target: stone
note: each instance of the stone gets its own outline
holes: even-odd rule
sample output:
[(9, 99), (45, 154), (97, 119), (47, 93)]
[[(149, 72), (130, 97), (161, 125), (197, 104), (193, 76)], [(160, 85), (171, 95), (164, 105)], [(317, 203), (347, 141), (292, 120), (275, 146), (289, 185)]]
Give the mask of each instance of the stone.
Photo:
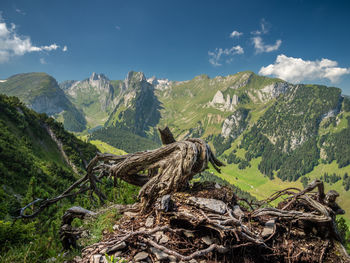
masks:
[(276, 225), (275, 227), (275, 219), (272, 219), (268, 221), (265, 224), (265, 226), (263, 230), (261, 235), (263, 236), (261, 237), (266, 237), (272, 235), (274, 233)]
[(192, 259), (188, 262), (191, 263), (199, 263), (194, 259)]
[(160, 206), (160, 210), (165, 211), (163, 212), (168, 212), (172, 211), (173, 207), (173, 201), (171, 200), (171, 196), (169, 195), (164, 195), (161, 199)]
[(154, 222), (154, 217), (153, 216), (149, 216), (146, 220), (145, 225), (145, 227), (149, 228), (153, 226)]
[(217, 189), (221, 189), (221, 185), (217, 183), (215, 183), (215, 188)]
[(150, 249), (152, 253), (156, 256), (156, 258), (160, 261), (167, 259), (168, 259), (168, 254), (167, 254), (164, 252), (156, 248), (152, 247)]
[(134, 256), (134, 260), (135, 262), (139, 262), (145, 260), (149, 257), (148, 253), (144, 252), (140, 252), (138, 253)]
[(108, 248), (106, 252), (108, 254), (115, 253), (113, 252), (121, 250), (123, 249), (127, 247), (125, 246), (127, 246), (125, 242), (120, 242), (118, 243), (112, 247)]
[(162, 235), (161, 239), (159, 241), (160, 244), (164, 244), (168, 242), (169, 240), (169, 239), (166, 235)]
[(200, 239), (207, 245), (210, 245), (214, 242), (212, 240), (209, 236), (205, 236)]
[(119, 225), (115, 224), (114, 226), (113, 224), (113, 230), (118, 230), (119, 229)]
[(205, 209), (209, 211), (221, 214), (225, 214), (226, 210), (226, 204), (222, 201), (214, 199), (198, 197), (190, 197), (189, 200), (191, 202), (197, 206), (201, 208)]
[(243, 211), (241, 210), (240, 206), (236, 205), (233, 207), (233, 214), (235, 218), (240, 219), (240, 218), (245, 216)]

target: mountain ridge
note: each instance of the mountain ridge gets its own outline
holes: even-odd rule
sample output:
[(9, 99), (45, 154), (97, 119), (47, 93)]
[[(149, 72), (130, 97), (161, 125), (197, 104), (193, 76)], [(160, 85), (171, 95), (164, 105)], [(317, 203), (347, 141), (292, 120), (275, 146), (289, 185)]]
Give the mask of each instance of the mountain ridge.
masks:
[[(93, 73), (90, 77), (82, 81), (70, 81), (59, 84), (75, 107), (84, 112), (88, 123), (90, 118), (99, 120), (99, 122), (90, 122), (87, 128), (95, 128), (90, 133), (91, 138), (103, 140), (122, 150), (126, 143), (119, 140), (106, 139), (107, 134), (109, 137), (132, 138), (136, 135), (146, 139), (135, 137), (135, 141), (142, 141), (142, 145), (154, 148), (159, 142), (156, 126), (168, 126), (178, 140), (190, 137), (200, 137), (206, 140), (220, 158), (228, 162), (229, 168), (241, 172), (255, 170), (258, 177), (270, 179), (263, 184), (276, 186), (275, 178), (300, 184), (315, 178), (313, 172), (324, 165), (328, 168), (334, 162), (338, 163), (338, 167), (335, 171), (341, 178), (350, 166), (346, 156), (347, 141), (338, 137), (342, 134), (343, 138), (348, 131), (349, 98), (341, 94), (341, 89), (319, 85), (290, 84), (284, 80), (260, 76), (250, 71), (244, 71), (231, 75), (212, 78), (204, 74), (187, 81), (179, 81), (159, 80), (155, 77), (148, 78), (141, 72), (130, 71), (124, 80), (110, 80), (102, 74)], [(66, 94), (85, 89), (86, 93), (79, 101)], [(350, 183), (346, 180), (341, 179), (336, 190), (343, 191)], [(83, 98), (90, 96), (93, 107), (89, 107), (89, 101)], [(134, 146), (126, 148), (129, 152), (138, 148)], [(343, 141), (343, 145), (338, 144), (337, 140)], [(345, 190), (344, 197), (349, 194)], [(102, 106), (109, 104), (107, 108)], [(157, 143), (151, 143), (150, 139)], [(255, 184), (247, 181), (251, 185)]]

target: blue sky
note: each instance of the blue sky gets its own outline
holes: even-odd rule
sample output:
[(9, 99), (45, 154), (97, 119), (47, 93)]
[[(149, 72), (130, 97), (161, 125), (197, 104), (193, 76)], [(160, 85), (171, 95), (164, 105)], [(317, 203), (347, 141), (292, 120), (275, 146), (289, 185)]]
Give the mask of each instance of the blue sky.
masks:
[(60, 81), (71, 79), (79, 80), (86, 78), (93, 72), (104, 73), (111, 79), (124, 79), (129, 70), (143, 71), (147, 77), (155, 76), (172, 80), (188, 80), (200, 74), (207, 74), (211, 77), (232, 74), (240, 71), (251, 70), (262, 75), (279, 77), (294, 83), (319, 83), (342, 88), (344, 93), (350, 95), (350, 15), (350, 1), (303, 1), (299, 0), (267, 1), (192, 1), (188, 0), (166, 1), (141, 0), (109, 1), (38, 1), (16, 1), (2, 0), (0, 4), (1, 17), (0, 26), (0, 79), (4, 79), (14, 74), (25, 72), (46, 72)]

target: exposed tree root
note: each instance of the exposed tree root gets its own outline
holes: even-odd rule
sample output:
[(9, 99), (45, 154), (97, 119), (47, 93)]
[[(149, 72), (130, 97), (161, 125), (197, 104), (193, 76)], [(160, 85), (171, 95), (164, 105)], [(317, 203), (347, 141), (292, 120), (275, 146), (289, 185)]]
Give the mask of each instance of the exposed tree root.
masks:
[[(202, 139), (192, 139), (176, 142), (169, 129), (160, 130), (164, 146), (159, 149), (120, 156), (109, 154), (100, 154), (91, 160), (87, 168), (87, 174), (58, 196), (52, 199), (42, 201), (38, 209), (32, 215), (25, 215), (26, 206), (21, 211), (21, 217), (33, 217), (49, 205), (63, 198), (87, 191), (98, 196), (102, 202), (105, 198), (98, 185), (102, 177), (113, 177), (116, 183), (117, 178), (141, 187), (139, 194), (140, 202), (135, 213), (125, 213), (114, 232), (108, 235), (100, 242), (83, 248), (83, 262), (91, 262), (96, 257), (115, 253), (130, 261), (138, 260), (139, 252), (145, 252), (142, 260), (148, 262), (188, 261), (192, 259), (204, 260), (208, 262), (349, 262), (349, 258), (341, 244), (335, 223), (335, 215), (345, 213), (336, 203), (337, 194), (334, 190), (324, 194), (323, 183), (316, 180), (305, 189), (289, 188), (278, 192), (259, 204), (252, 204), (247, 201), (250, 211), (238, 206), (237, 199), (229, 188), (223, 187), (219, 189), (212, 184), (198, 184), (189, 189), (189, 182), (194, 175), (207, 169), (209, 162), (218, 172), (223, 164), (216, 158), (207, 144)], [(61, 231), (61, 236), (65, 247), (75, 246), (79, 233), (69, 225), (73, 217), (84, 217), (90, 212), (79, 209), (72, 209), (64, 216)], [(268, 204), (278, 198), (284, 199), (277, 208), (269, 207)], [(318, 192), (311, 192), (317, 188)]]

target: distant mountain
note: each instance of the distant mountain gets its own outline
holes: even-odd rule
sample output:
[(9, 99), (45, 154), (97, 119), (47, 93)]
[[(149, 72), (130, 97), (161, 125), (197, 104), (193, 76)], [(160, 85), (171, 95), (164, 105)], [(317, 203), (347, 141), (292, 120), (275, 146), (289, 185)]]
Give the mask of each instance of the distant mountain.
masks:
[[(89, 78), (82, 81), (66, 81), (59, 85), (74, 106), (82, 112), (87, 121), (91, 139), (104, 141), (118, 148), (129, 152), (154, 148), (160, 145), (158, 134), (156, 130), (157, 126), (168, 126), (178, 140), (190, 137), (199, 137), (205, 139), (222, 159), (228, 163), (227, 168), (223, 168), (223, 177), (233, 183), (259, 197), (263, 198), (273, 190), (280, 189), (291, 181), (300, 186), (314, 179), (326, 178), (326, 187), (334, 186), (344, 196), (350, 199), (350, 180), (348, 176), (350, 172), (350, 99), (342, 95), (340, 89), (318, 85), (294, 85), (280, 79), (259, 76), (250, 71), (240, 72), (232, 75), (210, 78), (206, 75), (201, 75), (187, 81), (171, 81), (154, 77), (147, 79), (143, 73), (130, 71), (125, 80), (110, 80), (102, 74), (93, 73)], [(350, 207), (350, 202), (340, 201), (342, 205)]]
[(55, 117), (63, 122), (66, 129), (73, 131), (81, 131), (85, 129), (86, 122), (84, 116), (67, 98), (63, 91), (59, 87), (55, 79), (45, 73), (26, 73), (12, 76), (5, 81), (0, 83), (0, 93), (10, 96), (16, 96), (27, 105), (27, 106), (40, 113), (44, 113), (55, 116)]
[(114, 126), (115, 127), (123, 128), (135, 134), (145, 137), (147, 137), (147, 133), (153, 133), (153, 128), (159, 123), (160, 117), (160, 103), (155, 94), (155, 87), (147, 81), (143, 73), (130, 71), (127, 76), (127, 77), (123, 83), (118, 102), (114, 110), (105, 124), (106, 127)]
[(97, 126), (103, 126), (119, 101), (119, 94), (123, 88), (123, 84), (122, 81), (110, 81), (105, 75), (101, 74), (92, 73), (92, 75), (87, 79), (80, 81), (65, 81), (59, 84), (61, 88), (72, 103), (84, 113), (89, 128), (93, 128)]

